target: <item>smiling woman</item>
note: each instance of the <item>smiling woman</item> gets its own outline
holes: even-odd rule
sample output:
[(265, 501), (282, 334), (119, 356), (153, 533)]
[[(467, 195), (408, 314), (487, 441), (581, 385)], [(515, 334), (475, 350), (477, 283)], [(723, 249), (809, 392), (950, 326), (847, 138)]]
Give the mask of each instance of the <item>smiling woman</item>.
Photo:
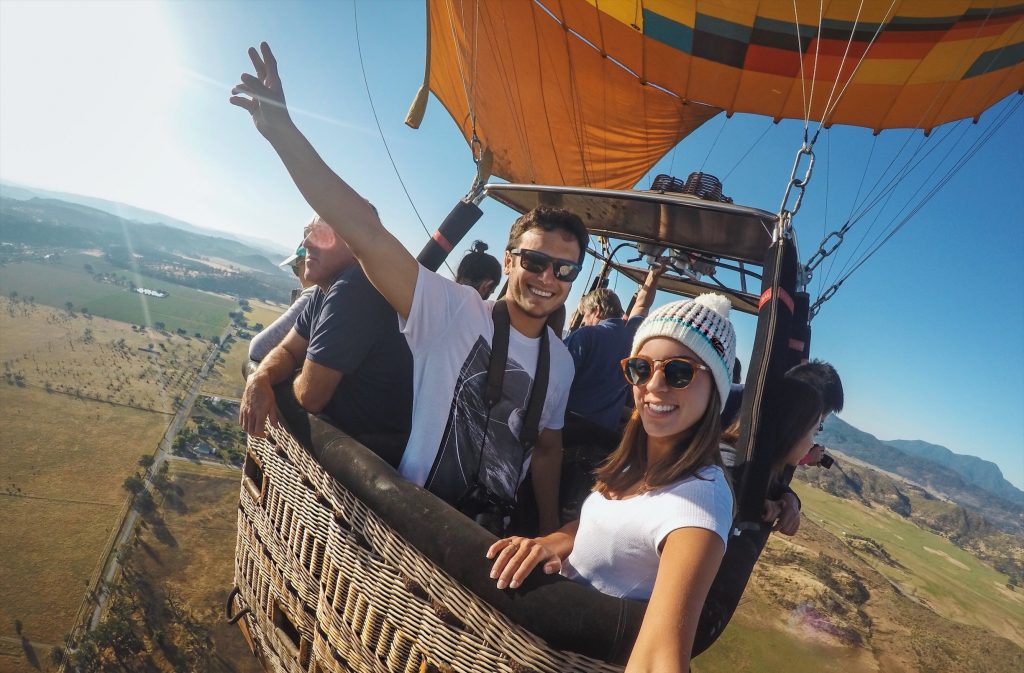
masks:
[(168, 132), (171, 107), (183, 84), (183, 73), (175, 64), (177, 49), (163, 6), (155, 3), (4, 2), (0, 6), (0, 102), (0, 143), (4, 148), (0, 163), (0, 175), (26, 182), (66, 186), (79, 191), (117, 196), (111, 184), (132, 184), (143, 178), (139, 169), (163, 158), (173, 134)]

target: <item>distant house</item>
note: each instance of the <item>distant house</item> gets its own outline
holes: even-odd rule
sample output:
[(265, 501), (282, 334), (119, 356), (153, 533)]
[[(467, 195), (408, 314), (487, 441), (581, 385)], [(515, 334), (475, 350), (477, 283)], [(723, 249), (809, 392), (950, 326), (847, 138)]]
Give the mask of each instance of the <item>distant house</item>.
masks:
[(158, 298), (164, 298), (170, 295), (162, 290), (157, 290), (149, 289), (142, 287), (135, 287), (134, 292), (145, 295)]
[(216, 451), (211, 445), (204, 441), (200, 441), (192, 447), (193, 452), (198, 455), (202, 455), (209, 456), (215, 455)]

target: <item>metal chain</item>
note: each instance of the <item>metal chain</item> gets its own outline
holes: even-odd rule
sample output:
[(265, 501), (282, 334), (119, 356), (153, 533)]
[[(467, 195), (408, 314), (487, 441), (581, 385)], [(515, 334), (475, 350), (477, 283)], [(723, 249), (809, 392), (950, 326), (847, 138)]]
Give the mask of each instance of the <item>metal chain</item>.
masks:
[[(813, 149), (817, 134), (810, 141), (806, 138), (795, 158), (788, 185), (780, 207), (778, 236), (793, 236), (792, 219), (800, 209), (806, 188), (812, 176), (815, 160)], [(824, 259), (831, 255), (839, 248), (853, 223), (849, 221), (838, 230), (832, 232), (821, 241), (817, 250), (807, 263), (801, 266), (798, 273), (798, 283), (802, 288), (806, 288), (813, 276), (814, 271)], [(842, 279), (827, 289), (810, 308), (809, 318), (813, 318), (820, 309), (821, 305), (835, 295), (842, 283)], [(797, 177), (798, 169), (806, 156), (807, 166), (802, 179)], [(795, 190), (796, 196), (792, 208), (786, 208)]]
[[(814, 270), (829, 256), (835, 252), (843, 242), (845, 235), (853, 225), (853, 221), (848, 221), (838, 230), (832, 232), (822, 240), (816, 253), (811, 257), (803, 268), (803, 274), (808, 283), (812, 277)], [(845, 279), (844, 278), (831, 285), (814, 303), (809, 310), (809, 320), (813, 319), (819, 311), (821, 306), (835, 295)], [(828, 245), (833, 239), (834, 243)]]
[(819, 297), (809, 309), (809, 320), (812, 320), (818, 313), (822, 305), (833, 297), (839, 289), (845, 279), (838, 281), (831, 286), (821, 295)]
[[(843, 227), (836, 231), (829, 233), (821, 242), (818, 249), (805, 265), (808, 273), (813, 272), (820, 263), (827, 257), (834, 253), (843, 242), (845, 235), (853, 223), (848, 221)], [(835, 242), (830, 246), (826, 247), (829, 241), (834, 239)]]
[[(788, 183), (783, 197), (778, 216), (778, 224), (772, 240), (789, 237), (795, 240), (795, 233), (792, 227), (792, 219), (800, 209), (806, 188), (813, 172), (815, 157), (813, 151), (814, 140), (809, 141), (805, 130), (804, 141), (795, 158)], [(806, 267), (801, 266), (798, 272), (798, 287), (804, 289), (810, 280), (810, 274), (806, 271)], [(802, 179), (796, 176), (804, 157), (807, 157), (807, 165)], [(796, 192), (796, 198), (792, 208), (786, 208), (794, 191), (794, 187)]]
[[(783, 199), (780, 206), (779, 219), (783, 235), (800, 208), (806, 187), (812, 175), (815, 159), (813, 151), (813, 143), (806, 140), (797, 153)], [(805, 156), (809, 158), (803, 179), (795, 177), (802, 161)], [(795, 203), (791, 209), (786, 207), (795, 188), (797, 194)]]

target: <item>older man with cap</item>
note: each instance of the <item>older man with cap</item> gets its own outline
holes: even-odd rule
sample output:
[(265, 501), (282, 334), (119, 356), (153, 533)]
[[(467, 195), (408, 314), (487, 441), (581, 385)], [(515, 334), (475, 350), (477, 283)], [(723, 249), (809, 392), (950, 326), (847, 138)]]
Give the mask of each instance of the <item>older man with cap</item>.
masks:
[(287, 380), (299, 369), (291, 386), (297, 402), (309, 412), (326, 415), (332, 423), (397, 467), (409, 436), (412, 404), (412, 354), (399, 329), (397, 314), (366, 277), (346, 241), (317, 215), (305, 229), (305, 279), (317, 286), (310, 300), (280, 344), (274, 347), (247, 381), (240, 404), (239, 423), (249, 435), (264, 436), (266, 422), (276, 422), (276, 401), (274, 386)]
[(292, 303), (284, 313), (251, 340), (248, 353), (249, 359), (258, 362), (262, 361), (285, 337), (295, 324), (297, 319), (311, 299), (316, 289), (316, 284), (305, 277), (305, 267), (306, 249), (301, 243), (293, 254), (279, 264), (280, 267), (290, 269), (298, 279), (301, 286), (301, 290), (293, 290)]

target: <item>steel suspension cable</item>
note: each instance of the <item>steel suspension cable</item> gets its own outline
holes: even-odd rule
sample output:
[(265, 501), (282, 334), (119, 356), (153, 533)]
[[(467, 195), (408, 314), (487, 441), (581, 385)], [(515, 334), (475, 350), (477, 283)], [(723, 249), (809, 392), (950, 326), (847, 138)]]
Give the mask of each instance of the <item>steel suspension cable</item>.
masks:
[[(997, 119), (974, 143), (947, 171), (929, 190), (896, 227), (879, 243), (873, 242), (874, 247), (866, 254), (844, 278), (849, 276), (855, 269), (860, 267), (869, 258), (903, 226), (927, 204), (941, 188), (951, 180), (968, 161), (973, 158), (1003, 124), (1008, 120), (1015, 108), (1010, 107), (1008, 113)], [(952, 152), (953, 147), (925, 180), (926, 183), (936, 173)], [(904, 206), (894, 217), (898, 217), (908, 206)], [(963, 133), (957, 142), (963, 139)], [(877, 242), (881, 234), (875, 238)]]
[[(356, 43), (363, 80), (372, 114), (387, 155), (397, 178), (408, 201), (422, 228), (429, 239), (431, 235), (410, 194), (401, 175), (385, 137), (375, 108), (366, 73), (360, 38), (358, 16), (358, 0), (353, 3), (353, 12)], [(445, 265), (454, 278), (455, 273), (446, 260)]]
[(724, 183), (763, 139), (771, 129), (776, 125), (773, 119), (769, 119), (768, 124), (760, 135), (748, 148), (744, 153), (729, 170), (722, 179), (722, 183)]
[[(951, 125), (942, 136), (935, 135), (923, 138), (913, 153), (879, 193), (873, 196), (871, 202), (864, 206), (860, 211), (848, 218), (839, 231), (839, 237), (841, 241), (852, 227), (860, 222), (881, 203), (881, 207), (876, 213), (871, 223), (850, 255), (837, 273), (841, 275), (845, 272), (852, 258), (859, 251), (895, 193), (896, 188), (922, 163), (915, 158), (926, 145), (928, 149), (920, 160), (926, 159), (955, 131), (956, 125)], [(834, 261), (825, 280), (825, 285), (832, 278), (831, 271), (836, 262)], [(902, 151), (902, 146), (886, 170), (886, 173)], [(880, 179), (877, 184), (882, 184)]]
[(816, 314), (822, 304), (829, 300), (847, 279), (862, 266), (914, 217), (934, 196), (943, 187), (966, 165), (1024, 103), (1024, 98), (1009, 105), (1004, 109), (993, 123), (955, 163), (946, 173), (921, 199), (907, 215), (880, 241), (855, 264), (849, 271), (833, 284), (817, 299), (812, 307), (812, 315)]

